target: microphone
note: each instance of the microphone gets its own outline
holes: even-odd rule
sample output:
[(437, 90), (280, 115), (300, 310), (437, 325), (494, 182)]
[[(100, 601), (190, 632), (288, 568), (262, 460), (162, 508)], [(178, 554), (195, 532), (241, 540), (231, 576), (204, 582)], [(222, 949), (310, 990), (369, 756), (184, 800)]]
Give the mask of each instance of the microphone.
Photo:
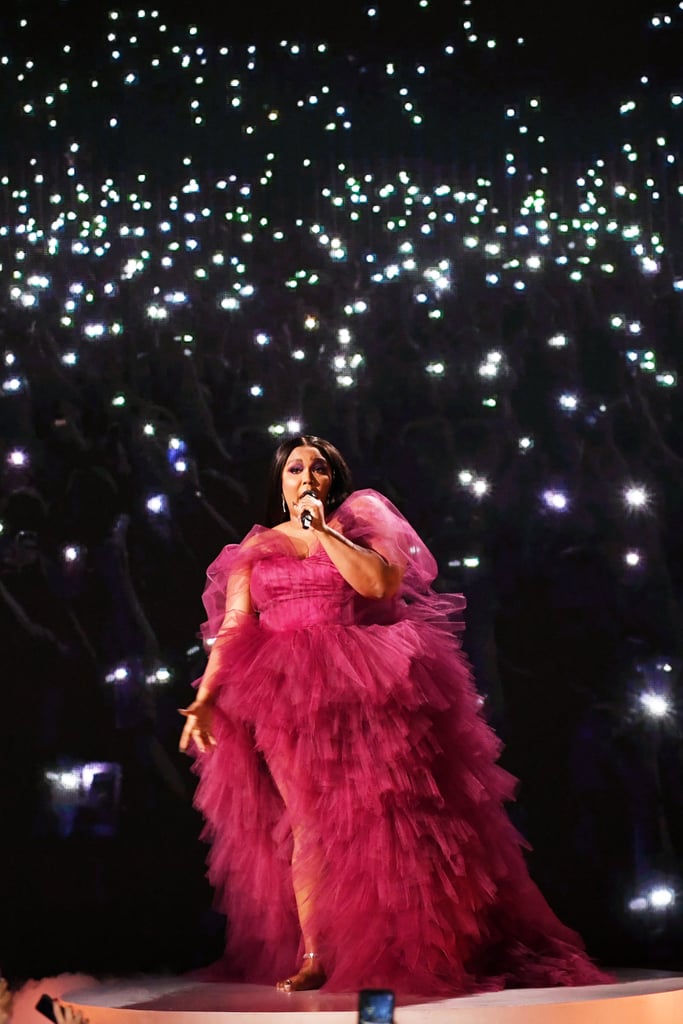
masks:
[[(306, 508), (302, 513), (300, 517), (302, 528), (306, 530), (310, 529), (312, 521), (312, 513)], [(303, 496), (309, 496), (317, 498), (317, 493), (309, 489), (304, 492)]]

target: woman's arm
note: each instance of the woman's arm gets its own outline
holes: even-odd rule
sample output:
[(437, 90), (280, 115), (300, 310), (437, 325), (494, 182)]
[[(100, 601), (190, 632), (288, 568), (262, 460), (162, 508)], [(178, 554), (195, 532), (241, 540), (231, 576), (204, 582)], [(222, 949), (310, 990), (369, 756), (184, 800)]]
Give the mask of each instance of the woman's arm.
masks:
[(226, 609), (222, 624), (213, 644), (204, 674), (194, 701), (186, 708), (179, 712), (186, 720), (179, 743), (179, 749), (185, 752), (192, 740), (203, 754), (217, 745), (212, 726), (213, 711), (212, 704), (218, 676), (225, 672), (227, 666), (225, 662), (228, 655), (222, 642), (235, 630), (240, 628), (254, 612), (250, 595), (250, 573), (243, 571), (234, 573), (230, 577), (226, 593)]
[(377, 548), (369, 549), (356, 544), (335, 529), (326, 526), (325, 530), (320, 532), (320, 541), (331, 560), (345, 580), (363, 597), (376, 599), (389, 598), (395, 595), (398, 590), (406, 567), (389, 562)]
[(374, 599), (390, 598), (397, 593), (406, 568), (405, 564), (397, 564), (383, 555), (380, 538), (369, 548), (360, 546), (326, 523), (323, 504), (311, 494), (303, 496), (297, 508), (299, 518), (304, 510), (310, 511), (310, 528), (316, 532), (321, 544), (344, 579), (363, 597)]
[(204, 702), (210, 698), (214, 689), (217, 675), (224, 669), (223, 648), (222, 641), (233, 631), (241, 626), (246, 620), (246, 616), (254, 614), (250, 593), (250, 572), (241, 571), (232, 574), (229, 580), (226, 595), (226, 604), (224, 617), (220, 628), (212, 646), (207, 665), (195, 698), (195, 702)]

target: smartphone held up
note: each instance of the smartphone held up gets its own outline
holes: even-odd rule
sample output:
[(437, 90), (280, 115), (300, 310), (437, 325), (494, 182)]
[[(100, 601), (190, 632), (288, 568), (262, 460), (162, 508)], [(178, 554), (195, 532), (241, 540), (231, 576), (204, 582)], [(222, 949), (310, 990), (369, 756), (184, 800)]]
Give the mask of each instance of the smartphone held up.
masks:
[(386, 989), (364, 989), (359, 992), (358, 1015), (358, 1024), (393, 1024), (394, 1019), (395, 997), (393, 991)]

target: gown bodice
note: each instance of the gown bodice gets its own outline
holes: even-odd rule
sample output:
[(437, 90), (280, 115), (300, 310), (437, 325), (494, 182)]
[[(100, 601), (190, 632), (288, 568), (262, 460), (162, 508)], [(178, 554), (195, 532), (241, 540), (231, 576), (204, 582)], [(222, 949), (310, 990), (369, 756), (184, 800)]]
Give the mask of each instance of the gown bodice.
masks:
[(302, 628), (315, 625), (351, 625), (355, 620), (355, 591), (342, 577), (323, 549), (319, 548), (313, 555), (302, 559), (289, 556), (272, 557), (255, 562), (251, 577), (251, 596), (262, 626), (274, 631)]

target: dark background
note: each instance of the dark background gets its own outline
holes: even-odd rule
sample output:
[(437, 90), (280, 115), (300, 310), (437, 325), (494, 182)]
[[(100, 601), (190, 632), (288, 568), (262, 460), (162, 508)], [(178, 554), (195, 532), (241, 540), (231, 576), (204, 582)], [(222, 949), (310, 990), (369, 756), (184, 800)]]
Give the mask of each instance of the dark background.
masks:
[[(681, 513), (683, 449), (679, 390), (660, 386), (625, 357), (628, 348), (654, 349), (658, 370), (680, 371), (681, 297), (680, 116), (669, 100), (680, 81), (681, 16), (672, 4), (670, 29), (653, 29), (654, 5), (538, 4), (379, 3), (376, 23), (362, 5), (155, 4), (170, 28), (164, 39), (134, 17), (141, 5), (118, 4), (122, 61), (110, 58), (108, 7), (71, 2), (8, 3), (0, 15), (0, 113), (2, 126), (0, 225), (0, 350), (15, 354), (23, 388), (0, 396), (2, 591), (2, 967), (15, 978), (67, 970), (107, 973), (196, 967), (220, 953), (223, 923), (211, 913), (188, 762), (177, 755), (178, 715), (203, 664), (197, 640), (205, 566), (262, 516), (265, 474), (276, 439), (267, 427), (293, 418), (342, 447), (361, 486), (375, 486), (397, 502), (438, 556), (441, 589), (464, 589), (469, 601), (467, 645), (492, 721), (505, 740), (504, 764), (522, 780), (514, 818), (533, 846), (530, 869), (561, 917), (583, 932), (591, 952), (609, 964), (681, 968), (681, 799), (680, 795)], [(441, 183), (489, 197), (488, 211), (472, 226), (473, 205), (453, 205), (456, 227), (410, 231), (419, 273), (377, 285), (371, 272), (403, 258), (386, 221), (402, 214), (401, 196), (385, 201), (386, 215), (351, 220), (322, 194), (325, 187), (348, 198), (347, 175), (395, 184), (402, 169), (426, 196)], [(71, 817), (44, 774), (95, 761), (119, 766), (121, 789)], [(502, 266), (540, 251), (537, 241), (514, 234), (523, 202), (539, 186), (568, 231), (554, 231), (539, 274)], [(606, 208), (591, 265), (570, 262), (585, 248), (582, 178), (599, 158)], [(90, 219), (105, 212), (107, 253), (74, 253), (77, 225), (48, 227), (63, 207)], [(351, 114), (353, 129), (324, 132), (325, 114), (295, 106), (324, 83)], [(363, 360), (353, 388), (338, 387), (333, 366), (339, 328), (350, 327)], [(646, 276), (620, 230), (636, 222), (650, 252), (656, 233), (665, 246), (658, 275)], [(218, 305), (240, 274), (228, 265), (232, 255), (243, 261), (257, 294), (232, 315)], [(170, 52), (176, 43), (189, 52), (189, 25), (207, 52), (199, 88)], [(9, 291), (32, 273), (50, 275), (50, 287), (25, 308)], [(343, 238), (348, 258), (333, 263), (309, 230), (316, 221)], [(452, 288), (438, 297), (419, 274), (443, 258), (451, 260)], [(165, 322), (151, 322), (145, 310), (175, 288), (189, 297)], [(674, 904), (665, 911), (629, 908), (654, 885), (670, 885)], [(648, 719), (637, 697), (644, 689), (667, 694), (672, 710), (661, 720)], [(61, 240), (58, 254), (16, 232), (29, 216)], [(504, 244), (500, 259), (467, 252), (462, 239), (472, 233)], [(568, 514), (550, 513), (538, 495), (561, 485), (572, 495)], [(621, 491), (635, 481), (647, 487), (651, 501), (641, 513), (625, 508)], [(491, 492), (479, 502), (458, 481), (466, 467), (489, 479)], [(170, 239), (199, 238), (199, 251), (180, 249), (168, 274), (158, 265)], [(491, 349), (502, 353), (504, 371), (489, 387), (476, 371)], [(81, 328), (99, 320), (123, 324), (123, 335), (90, 342)], [(404, 83), (425, 120), (417, 129), (402, 112), (395, 92)], [(62, 321), (73, 281), (92, 291), (92, 304), (79, 300), (70, 326)], [(145, 246), (151, 254), (145, 271), (127, 281), (121, 268)], [(644, 325), (640, 341), (609, 327), (615, 313)], [(495, 49), (468, 43), (461, 23), (468, 14)], [(253, 243), (224, 213), (252, 210)], [(181, 437), (188, 471), (174, 473), (169, 438)], [(70, 86), (54, 113), (38, 102), (62, 81)], [(225, 105), (233, 75), (245, 82), (238, 113)], [(577, 416), (557, 411), (563, 391), (581, 393)], [(30, 467), (12, 470), (5, 461), (17, 446), (30, 453)], [(122, 198), (103, 210), (98, 201), (109, 176)], [(261, 216), (287, 234), (281, 245), (255, 226)], [(566, 351), (549, 350), (546, 339), (563, 331), (571, 339)], [(145, 500), (164, 493), (168, 510), (151, 516)], [(636, 548), (644, 558), (637, 572), (625, 567), (624, 553)], [(368, 315), (345, 317), (343, 307), (361, 298)], [(206, 123), (195, 127), (187, 110), (196, 96)], [(581, 283), (572, 283), (559, 255), (584, 271)], [(304, 52), (295, 61), (279, 40), (301, 40)], [(120, 232), (134, 223), (147, 227), (142, 243)], [(257, 46), (256, 72), (244, 72), (249, 44)], [(284, 284), (303, 268), (319, 283)], [(275, 152), (273, 185), (257, 184)], [(437, 380), (424, 367), (441, 359), (447, 371)], [(634, 190), (633, 203), (615, 197), (617, 183)], [(128, 674), (121, 686), (106, 680), (122, 664)], [(149, 211), (134, 211), (132, 192), (151, 202)], [(76, 563), (65, 562), (65, 545), (81, 545)], [(533, 451), (520, 454), (518, 437), (533, 436)], [(141, 74), (134, 89), (121, 84), (129, 69)], [(515, 178), (505, 174), (507, 151), (515, 152)], [(61, 357), (74, 349), (79, 365), (69, 371)], [(217, 249), (226, 253), (225, 268), (208, 263)], [(485, 284), (492, 268), (502, 274), (500, 288)], [(626, 118), (618, 108), (630, 98), (638, 107)], [(610, 215), (620, 224), (616, 236), (603, 228)], [(319, 318), (316, 332), (302, 326), (309, 313)], [(193, 175), (201, 193), (181, 192)], [(148, 683), (164, 667), (170, 682)], [(495, 392), (495, 411), (481, 404)]]

